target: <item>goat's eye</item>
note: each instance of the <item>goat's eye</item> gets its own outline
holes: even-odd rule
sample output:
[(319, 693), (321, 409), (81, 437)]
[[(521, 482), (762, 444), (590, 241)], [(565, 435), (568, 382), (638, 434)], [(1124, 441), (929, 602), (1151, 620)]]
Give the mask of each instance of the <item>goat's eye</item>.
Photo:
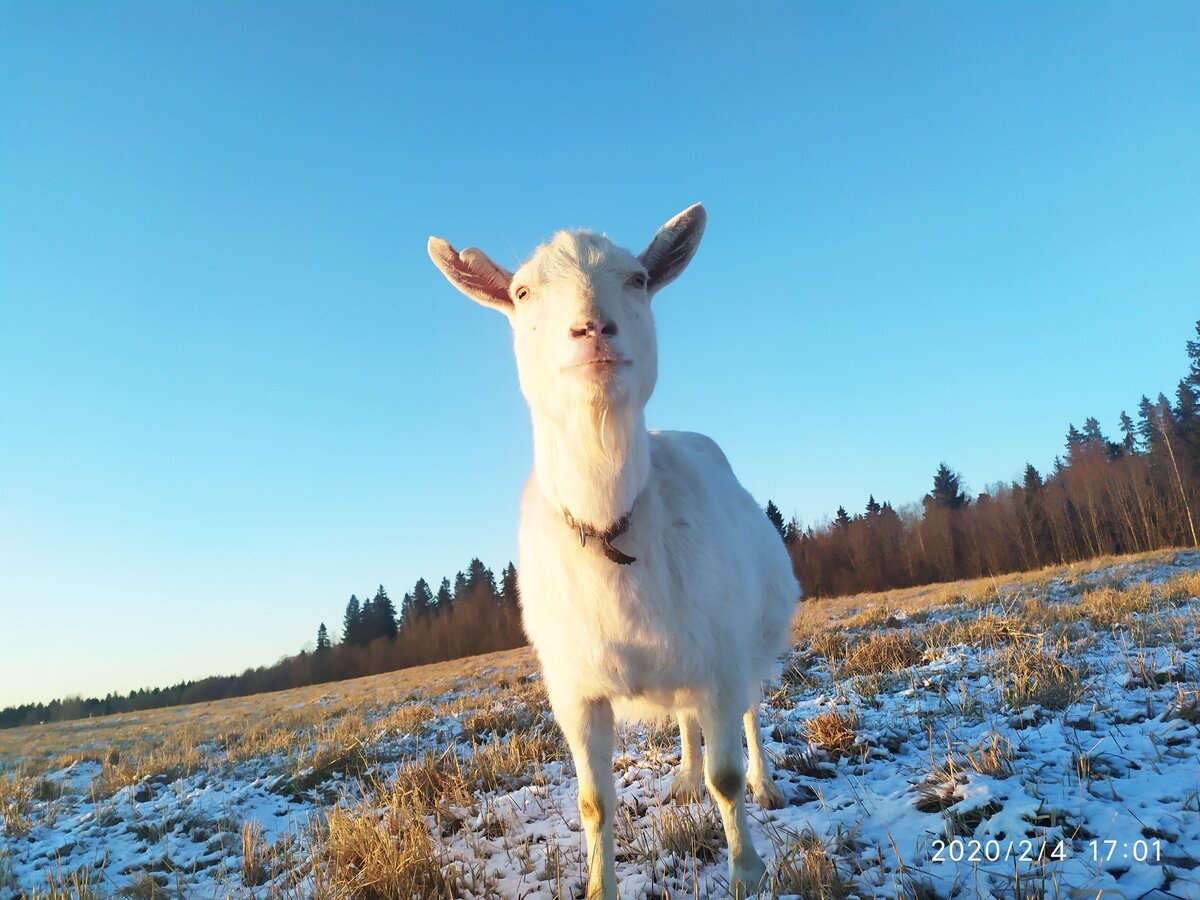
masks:
[(530, 294), (530, 288), (522, 286), (517, 288), (514, 293), (515, 299), (518, 301), (523, 301), (529, 298)]
[(644, 289), (647, 285), (647, 276), (643, 273), (634, 273), (629, 280), (629, 284), (636, 289)]

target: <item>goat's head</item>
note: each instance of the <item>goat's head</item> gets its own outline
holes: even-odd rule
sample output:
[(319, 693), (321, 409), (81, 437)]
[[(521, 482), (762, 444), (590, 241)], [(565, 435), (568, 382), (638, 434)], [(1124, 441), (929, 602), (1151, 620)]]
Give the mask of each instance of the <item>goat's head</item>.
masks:
[(521, 388), (533, 409), (558, 420), (583, 406), (608, 408), (617, 405), (645, 406), (657, 376), (657, 347), (650, 298), (682, 272), (696, 251), (705, 226), (705, 210), (697, 203), (667, 222), (638, 257), (612, 243), (607, 237), (584, 231), (560, 231), (512, 275), (492, 261), (482, 252), (472, 247), (459, 252), (441, 238), (429, 238), (429, 256), (454, 286), (477, 302), (503, 312), (512, 323)]

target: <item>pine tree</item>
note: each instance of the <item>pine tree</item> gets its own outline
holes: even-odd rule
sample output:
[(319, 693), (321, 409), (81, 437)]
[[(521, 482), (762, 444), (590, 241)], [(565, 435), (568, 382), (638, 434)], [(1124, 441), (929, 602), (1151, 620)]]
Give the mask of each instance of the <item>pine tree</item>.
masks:
[(966, 506), (970, 501), (961, 486), (960, 476), (955, 473), (943, 462), (939, 466), (934, 478), (934, 486), (932, 492), (924, 497), (925, 509), (936, 508), (955, 510)]
[(785, 538), (785, 524), (780, 509), (769, 499), (765, 511), (767, 517), (779, 533), (781, 538)]
[(322, 622), (319, 627), (317, 634), (316, 649), (318, 653), (327, 651), (331, 648), (331, 644), (326, 625)]
[(361, 645), (362, 623), (360, 603), (356, 595), (352, 595), (347, 604), (344, 615), (342, 630), (342, 643), (350, 645)]

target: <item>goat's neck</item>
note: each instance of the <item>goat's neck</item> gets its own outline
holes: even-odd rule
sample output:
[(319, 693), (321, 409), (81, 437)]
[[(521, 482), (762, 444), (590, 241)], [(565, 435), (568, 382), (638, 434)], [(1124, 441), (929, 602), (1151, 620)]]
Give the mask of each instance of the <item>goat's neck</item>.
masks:
[(628, 513), (649, 479), (650, 467), (649, 439), (642, 410), (607, 409), (591, 408), (558, 420), (533, 411), (535, 473), (539, 485), (549, 504), (567, 511), (576, 519), (600, 529), (608, 528)]

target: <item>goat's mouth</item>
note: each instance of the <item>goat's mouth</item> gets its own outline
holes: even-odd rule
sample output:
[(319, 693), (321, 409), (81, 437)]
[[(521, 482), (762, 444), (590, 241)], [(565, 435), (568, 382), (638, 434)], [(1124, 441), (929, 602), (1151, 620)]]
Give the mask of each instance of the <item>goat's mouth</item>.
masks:
[(632, 365), (632, 360), (615, 358), (599, 358), (586, 360), (561, 367), (564, 372), (597, 373), (612, 373), (623, 367)]

